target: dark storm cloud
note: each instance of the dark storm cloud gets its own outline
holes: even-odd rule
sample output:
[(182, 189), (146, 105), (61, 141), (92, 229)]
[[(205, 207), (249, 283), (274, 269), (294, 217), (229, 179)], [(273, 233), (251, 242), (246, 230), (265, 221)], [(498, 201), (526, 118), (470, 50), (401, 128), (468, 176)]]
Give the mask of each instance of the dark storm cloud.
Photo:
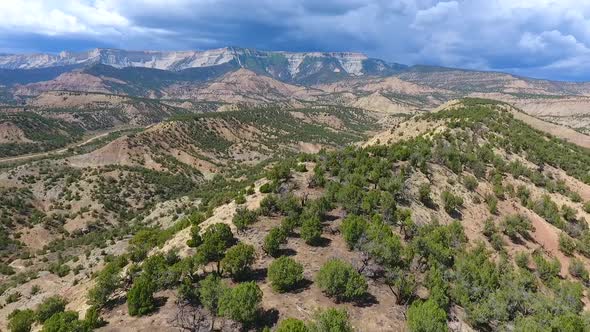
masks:
[(555, 1), (549, 0), (474, 0), (452, 1), (418, 0), (221, 0), (63, 0), (0, 1), (0, 51), (44, 51), (55, 52), (61, 49), (82, 49), (94, 47), (114, 47), (140, 49), (201, 49), (231, 45), (267, 49), (302, 51), (360, 51), (388, 60), (411, 64), (421, 63), (477, 69), (502, 70), (524, 75), (560, 79), (589, 80), (590, 74), (590, 3), (570, 0)]

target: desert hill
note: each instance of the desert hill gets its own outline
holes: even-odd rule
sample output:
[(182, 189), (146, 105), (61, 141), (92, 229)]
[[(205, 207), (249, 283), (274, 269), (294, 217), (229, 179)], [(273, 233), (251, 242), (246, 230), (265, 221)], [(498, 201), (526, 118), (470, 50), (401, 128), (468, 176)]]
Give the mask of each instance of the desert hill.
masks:
[[(67, 324), (110, 330), (138, 329), (171, 330), (253, 330), (293, 324), (316, 326), (334, 321), (355, 331), (433, 330), (541, 330), (546, 327), (585, 326), (590, 244), (587, 221), (590, 217), (590, 150), (543, 131), (547, 129), (510, 104), (486, 99), (468, 98), (446, 104), (431, 112), (392, 117), (375, 128), (378, 114), (352, 108), (315, 107), (310, 109), (262, 108), (184, 116), (117, 139), (85, 155), (30, 163), (2, 172), (0, 181), (6, 188), (2, 216), (9, 226), (4, 234), (4, 306), (0, 311), (1, 322), (15, 309), (33, 308), (54, 294), (63, 297), (74, 316)], [(276, 271), (278, 264), (289, 264), (290, 273), (282, 275)], [(56, 239), (49, 245), (34, 242), (40, 237)], [(207, 294), (221, 294), (216, 303)], [(79, 226), (96, 218), (101, 222)], [(135, 292), (144, 292), (138, 303)], [(25, 253), (16, 257), (14, 247)], [(219, 174), (205, 177), (207, 170)]]

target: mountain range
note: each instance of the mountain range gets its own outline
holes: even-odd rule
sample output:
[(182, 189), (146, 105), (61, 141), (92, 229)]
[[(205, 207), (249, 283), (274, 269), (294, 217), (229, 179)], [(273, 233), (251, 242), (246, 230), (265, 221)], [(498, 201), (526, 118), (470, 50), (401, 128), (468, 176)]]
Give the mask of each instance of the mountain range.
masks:
[[(420, 65), (409, 66), (372, 58), (360, 53), (344, 52), (302, 52), (262, 51), (248, 48), (227, 47), (218, 49), (199, 51), (133, 51), (113, 49), (95, 49), (83, 52), (62, 52), (58, 54), (0, 54), (0, 116), (15, 119), (11, 114), (4, 116), (6, 112), (29, 111), (42, 119), (65, 121), (67, 129), (72, 125), (79, 131), (109, 130), (123, 126), (141, 126), (150, 125), (177, 115), (190, 114), (247, 106), (271, 106), (306, 107), (316, 105), (342, 106), (393, 114), (409, 114), (434, 109), (451, 100), (466, 97), (485, 97), (507, 102), (541, 119), (570, 127), (583, 133), (590, 132), (590, 83), (564, 82), (534, 79), (498, 72), (479, 71)], [(13, 134), (3, 140), (14, 143), (22, 141), (22, 134)], [(12, 155), (22, 150), (12, 148)]]
[[(114, 49), (97, 49), (81, 52), (62, 52), (58, 54), (8, 54), (0, 55), (0, 70), (16, 70), (22, 75), (33, 74), (49, 76), (75, 69), (87, 68), (97, 65), (104, 65), (119, 69), (126, 68), (145, 68), (176, 72), (196, 70), (202, 72), (206, 70), (222, 72), (239, 68), (244, 68), (269, 75), (280, 80), (292, 82), (304, 82), (318, 80), (327, 75), (337, 77), (371, 75), (387, 75), (406, 68), (406, 66), (377, 59), (372, 59), (361, 53), (341, 52), (309, 52), (305, 53), (260, 51), (253, 49), (230, 47), (201, 51), (133, 51)], [(2, 76), (11, 74), (5, 71)], [(221, 71), (213, 68), (223, 68)]]

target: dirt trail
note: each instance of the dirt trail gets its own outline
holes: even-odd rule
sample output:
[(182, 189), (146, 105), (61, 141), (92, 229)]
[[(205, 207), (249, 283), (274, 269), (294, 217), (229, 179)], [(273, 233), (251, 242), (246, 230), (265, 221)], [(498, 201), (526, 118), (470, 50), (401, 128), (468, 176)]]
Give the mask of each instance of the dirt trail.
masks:
[[(74, 143), (66, 147), (55, 150), (37, 153), (17, 156), (13, 157), (0, 158), (0, 164), (36, 158), (62, 154), (68, 151), (68, 149), (80, 147), (118, 131), (124, 130), (124, 128), (117, 127), (105, 132), (95, 134), (82, 142), (78, 143)], [(146, 129), (152, 126), (147, 126)]]
[(517, 111), (513, 110), (511, 113), (513, 114), (515, 118), (520, 120), (526, 123), (532, 127), (539, 130), (546, 132), (554, 136), (567, 140), (567, 141), (586, 148), (590, 148), (590, 136), (581, 133), (569, 128), (559, 125), (547, 122), (522, 112)]

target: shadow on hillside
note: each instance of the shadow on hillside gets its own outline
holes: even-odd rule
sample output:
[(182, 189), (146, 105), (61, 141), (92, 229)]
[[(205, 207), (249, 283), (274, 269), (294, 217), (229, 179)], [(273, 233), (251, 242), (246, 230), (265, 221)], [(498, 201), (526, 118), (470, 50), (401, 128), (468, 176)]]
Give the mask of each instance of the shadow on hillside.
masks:
[(289, 248), (283, 248), (279, 250), (279, 255), (276, 257), (285, 256), (295, 256), (297, 253), (298, 252), (293, 249)]
[(354, 302), (354, 305), (358, 307), (370, 307), (374, 305), (379, 304), (379, 302), (375, 296), (367, 292), (362, 298)]
[(295, 294), (300, 293), (304, 291), (309, 289), (313, 283), (313, 281), (305, 278), (299, 282), (294, 288), (289, 291), (291, 293)]
[(259, 269), (254, 269), (249, 273), (247, 278), (245, 278), (245, 281), (263, 281), (266, 279), (267, 275), (267, 268), (257, 268)]

